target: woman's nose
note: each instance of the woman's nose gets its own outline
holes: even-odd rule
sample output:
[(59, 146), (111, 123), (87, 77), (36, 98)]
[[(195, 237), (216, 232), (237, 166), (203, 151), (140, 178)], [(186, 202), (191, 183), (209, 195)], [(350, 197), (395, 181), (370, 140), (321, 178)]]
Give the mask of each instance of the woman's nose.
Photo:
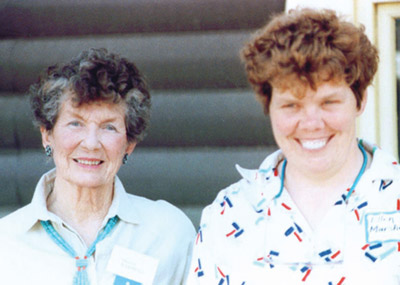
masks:
[(84, 135), (84, 137), (82, 142), (84, 147), (85, 147), (89, 150), (94, 150), (100, 148), (100, 141), (99, 134), (96, 128), (88, 128)]
[(314, 106), (304, 107), (300, 121), (300, 125), (303, 129), (310, 130), (316, 130), (324, 127), (324, 121), (323, 119), (321, 110), (317, 107)]

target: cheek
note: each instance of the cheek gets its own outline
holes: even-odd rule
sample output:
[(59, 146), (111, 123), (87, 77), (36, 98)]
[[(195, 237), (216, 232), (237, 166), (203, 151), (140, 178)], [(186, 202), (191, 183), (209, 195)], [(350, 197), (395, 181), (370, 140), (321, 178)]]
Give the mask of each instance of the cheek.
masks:
[(57, 139), (55, 141), (55, 147), (58, 152), (65, 153), (69, 153), (72, 151), (79, 145), (80, 139), (76, 134), (68, 132), (60, 132), (54, 135)]
[(330, 128), (336, 130), (341, 131), (339, 130), (344, 131), (349, 130), (355, 128), (356, 117), (349, 113), (344, 112), (337, 114), (333, 114), (329, 116), (327, 116), (325, 121), (326, 121)]
[(280, 112), (270, 113), (271, 124), (275, 136), (281, 135), (279, 136), (288, 135), (294, 132), (296, 127), (296, 119), (292, 117), (282, 114), (278, 113)]
[(118, 137), (120, 136), (116, 137), (108, 137), (104, 138), (103, 142), (103, 146), (107, 146), (108, 152), (113, 156), (122, 157), (125, 153), (127, 145), (127, 142), (125, 137), (124, 136)]

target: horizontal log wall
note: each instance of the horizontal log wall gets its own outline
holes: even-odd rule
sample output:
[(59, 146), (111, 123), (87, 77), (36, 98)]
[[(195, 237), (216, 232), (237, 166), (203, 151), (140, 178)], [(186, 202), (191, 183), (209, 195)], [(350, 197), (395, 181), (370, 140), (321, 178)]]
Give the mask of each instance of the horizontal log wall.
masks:
[(40, 71), (52, 64), (68, 61), (85, 49), (92, 47), (104, 47), (135, 62), (150, 84), (153, 104), (151, 123), (147, 138), (138, 146), (127, 164), (122, 167), (119, 174), (128, 192), (154, 199), (164, 199), (182, 208), (197, 226), (202, 208), (213, 200), (220, 189), (240, 179), (235, 169), (236, 162), (248, 168), (257, 167), (267, 154), (276, 149), (269, 120), (264, 114), (246, 80), (239, 54), (242, 47), (251, 37), (252, 33), (266, 22), (271, 15), (284, 10), (284, 0), (131, 0), (100, 0), (78, 1), (22, 0), (6, 1), (2, 0), (0, 5), (0, 101), (0, 216), (30, 202), (37, 181), (43, 173), (54, 166), (44, 155), (39, 130), (33, 127), (27, 94), (28, 86), (37, 80)]

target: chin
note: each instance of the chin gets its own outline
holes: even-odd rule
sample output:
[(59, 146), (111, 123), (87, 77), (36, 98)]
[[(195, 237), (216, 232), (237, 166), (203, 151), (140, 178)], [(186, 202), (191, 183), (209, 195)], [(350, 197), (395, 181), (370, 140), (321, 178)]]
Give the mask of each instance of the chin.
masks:
[(320, 157), (307, 157), (302, 160), (302, 162), (296, 165), (297, 168), (302, 170), (306, 170), (310, 172), (316, 173), (320, 173), (324, 172), (328, 170), (330, 165), (327, 163), (327, 159)]
[(81, 177), (79, 180), (71, 181), (74, 184), (79, 187), (86, 188), (96, 188), (104, 186), (107, 184), (103, 179), (92, 179), (94, 178), (89, 179), (85, 179), (85, 177)]

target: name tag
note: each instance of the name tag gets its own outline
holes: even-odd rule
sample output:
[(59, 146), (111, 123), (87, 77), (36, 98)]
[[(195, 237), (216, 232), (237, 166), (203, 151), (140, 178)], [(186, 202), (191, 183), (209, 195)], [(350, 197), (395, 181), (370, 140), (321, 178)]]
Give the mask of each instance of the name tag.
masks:
[(117, 275), (114, 282), (115, 285), (121, 284), (148, 285), (152, 285), (154, 279), (158, 265), (158, 259), (142, 254), (130, 249), (124, 248), (120, 246), (116, 245), (113, 249), (110, 259), (107, 266), (107, 270)]
[(366, 234), (366, 240), (368, 243), (379, 242), (396, 242), (400, 241), (400, 210), (395, 212), (370, 213), (365, 216)]

